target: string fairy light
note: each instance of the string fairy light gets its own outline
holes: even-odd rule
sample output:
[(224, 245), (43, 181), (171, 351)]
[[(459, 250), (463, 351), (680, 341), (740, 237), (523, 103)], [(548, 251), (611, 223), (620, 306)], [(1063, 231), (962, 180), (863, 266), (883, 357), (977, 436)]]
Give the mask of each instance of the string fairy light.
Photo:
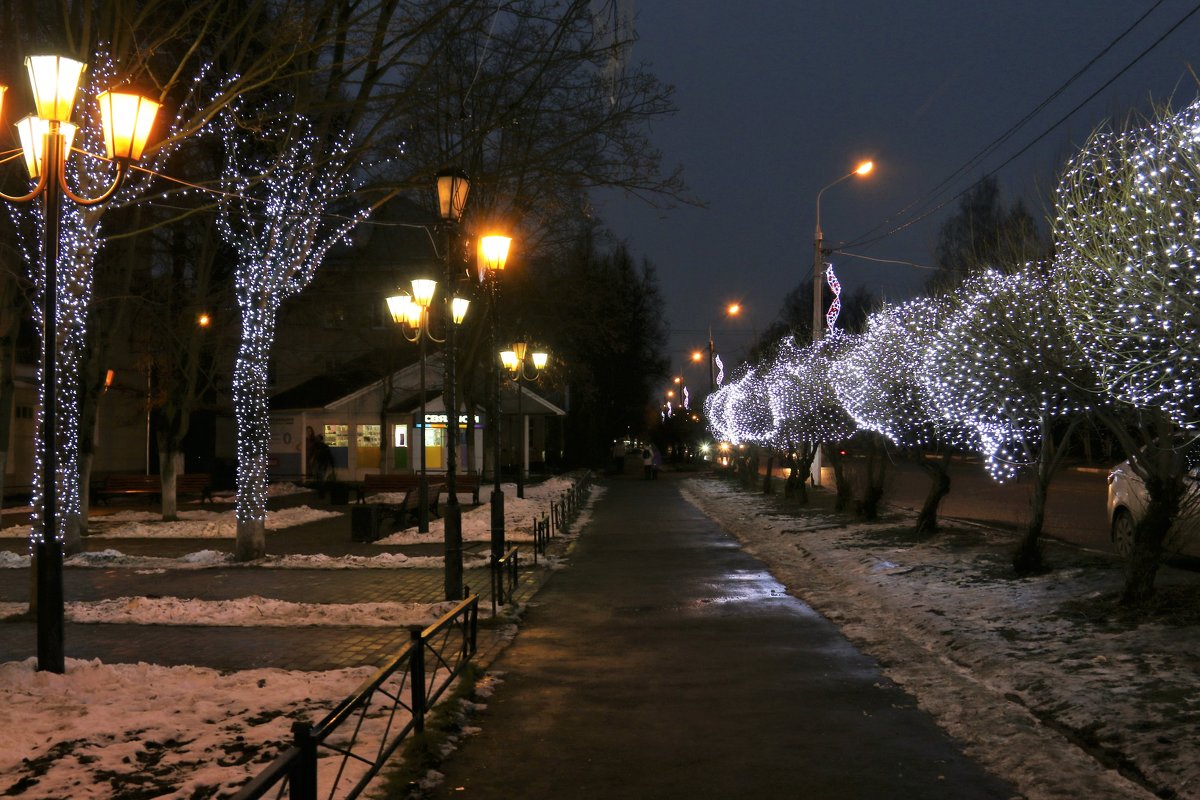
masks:
[(1091, 368), (1071, 340), (1054, 295), (1049, 266), (1031, 262), (1010, 274), (991, 270), (969, 277), (947, 300), (949, 307), (942, 323), (933, 330), (921, 371), (926, 390), (945, 421), (971, 431), (991, 477), (1002, 481), (1012, 479), (1021, 468), (1035, 462), (1045, 444), (1044, 433), (1054, 421), (1090, 411), (1099, 392)]
[(330, 203), (347, 195), (353, 187), (346, 171), (348, 135), (332, 143), (322, 159), (322, 147), (307, 120), (296, 117), (288, 128), (275, 133), (282, 141), (278, 150), (264, 157), (259, 141), (253, 146), (234, 124), (232, 113), (223, 117), (222, 136), (227, 155), (223, 176), (226, 193), (219, 201), (218, 226), (225, 241), (236, 251), (235, 291), (241, 315), (241, 338), (233, 376), (238, 491), (235, 506), (241, 552), (243, 531), (249, 531), (252, 539), (261, 539), (266, 512), (269, 437), (268, 366), (280, 304), (306, 287), (329, 251), (371, 212), (364, 208), (338, 225), (330, 225), (323, 214)]
[(886, 306), (868, 318), (865, 331), (833, 366), (830, 377), (837, 399), (860, 428), (879, 433), (897, 446), (931, 450), (943, 443), (969, 447), (972, 441), (966, 429), (944, 418), (939, 412), (922, 376), (924, 354), (945, 313), (945, 300), (932, 298), (920, 298), (903, 304)]
[(1147, 126), (1120, 133), (1098, 130), (1068, 164), (1057, 188), (1053, 228), (1056, 243), (1055, 286), (1070, 332), (1095, 370), (1103, 387), (1117, 398), (1138, 408), (1163, 410), (1173, 422), (1187, 429), (1200, 425), (1200, 405), (1196, 394), (1200, 381), (1200, 340), (1197, 336), (1200, 286), (1200, 107), (1198, 100), (1176, 114), (1165, 113)]

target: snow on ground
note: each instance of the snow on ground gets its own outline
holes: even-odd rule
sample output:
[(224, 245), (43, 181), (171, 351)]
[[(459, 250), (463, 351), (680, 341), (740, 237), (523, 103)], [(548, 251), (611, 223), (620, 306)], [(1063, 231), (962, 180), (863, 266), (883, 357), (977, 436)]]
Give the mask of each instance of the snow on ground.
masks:
[[(340, 626), (403, 627), (414, 625), (430, 625), (455, 606), (452, 601), (429, 604), (401, 603), (323, 604), (290, 602), (256, 596), (217, 601), (164, 597), (146, 597), (136, 596), (86, 602), (69, 602), (65, 604), (65, 617), (69, 622), (156, 625), (196, 625), (258, 627), (290, 627), (324, 625)], [(24, 613), (28, 608), (27, 603), (0, 603), (0, 618)]]
[[(176, 799), (226, 796), (256, 773), (289, 742), (292, 719), (318, 720), (373, 672), (372, 668), (309, 672), (266, 669), (224, 673), (205, 668), (115, 664), (68, 659), (65, 676), (36, 671), (34, 658), (18, 662), (0, 662), (0, 796), (71, 798), (163, 797)], [(430, 623), (446, 610), (439, 603), (422, 606), (397, 603), (344, 605), (291, 603), (250, 596), (229, 602), (139, 597), (66, 605), (69, 620), (134, 624), (301, 625), (363, 624), (364, 619), (378, 618), (378, 624), (399, 625)], [(175, 559), (125, 556), (115, 549), (72, 556), (67, 564), (102, 567), (121, 566), (152, 570), (237, 566), (229, 554), (208, 550)], [(372, 557), (284, 556), (251, 563), (256, 567), (352, 568), (441, 567), (442, 559), (383, 554)], [(360, 735), (359, 752), (369, 752), (389, 720), (393, 730), (409, 719), (402, 709), (391, 719), (377, 707)], [(571, 482), (557, 479), (526, 490), (526, 500), (505, 497), (519, 508), (531, 503), (545, 509)], [(29, 567), (29, 557), (0, 551), (0, 567)], [(328, 796), (335, 768), (321, 766), (319, 796)], [(0, 617), (27, 610), (25, 604), (0, 604)], [(467, 558), (465, 568), (487, 568), (487, 558)], [(580, 531), (591, 516), (587, 506), (571, 528)], [(352, 763), (343, 786), (361, 774), (362, 767)], [(206, 526), (210, 521), (198, 518), (182, 524)], [(473, 512), (489, 520), (486, 506)], [(592, 502), (603, 493), (595, 486)]]
[(849, 638), (880, 661), (886, 674), (913, 695), (971, 754), (995, 772), (1013, 781), (1027, 798), (1200, 798), (1200, 753), (1194, 745), (1200, 724), (1200, 662), (1197, 633), (1200, 622), (1200, 576), (1162, 574), (1158, 609), (1140, 617), (1116, 607), (1115, 596), (1121, 584), (1121, 566), (1110, 557), (1053, 545), (1047, 552), (1056, 570), (1028, 580), (1013, 577), (1009, 563), (1016, 534), (971, 526), (945, 525), (937, 536), (919, 540), (911, 535), (913, 516), (896, 514), (871, 525), (739, 491), (730, 483), (711, 478), (685, 483), (684, 495), (737, 536), (791, 591), (840, 626)]
[[(568, 476), (558, 476), (524, 487), (525, 498), (518, 498), (515, 484), (503, 484), (506, 540), (513, 542), (532, 542), (534, 538), (533, 523), (548, 515), (551, 502), (558, 499), (575, 482)], [(469, 503), (463, 506), (462, 521), (463, 542), (489, 541), (491, 525), (489, 498), (491, 490), (487, 485), (480, 488), (481, 505), (473, 509)], [(377, 540), (374, 544), (393, 545), (443, 542), (443, 521), (431, 518), (428, 533), (422, 534), (411, 528)], [(401, 503), (405, 493), (382, 493), (368, 496), (365, 501), (380, 503)]]
[[(178, 512), (178, 521), (164, 522), (160, 512), (145, 510), (127, 510), (89, 519), (90, 538), (236, 538), (236, 518), (234, 511), (187, 510)], [(304, 506), (268, 511), (265, 523), (266, 530), (280, 530), (325, 518), (341, 516), (340, 512), (326, 511)], [(28, 538), (30, 533), (29, 525), (18, 525), (0, 529), (0, 538)]]
[[(111, 665), (68, 658), (65, 675), (35, 671), (35, 659), (0, 664), (0, 794), (34, 798), (98, 798), (141, 797), (182, 798), (229, 796), (290, 741), (292, 719), (319, 720), (374, 671), (369, 667), (318, 672), (300, 672), (266, 669), (227, 673), (195, 667), (163, 667), (145, 664)], [(322, 796), (327, 796), (334, 769), (321, 768)], [(378, 716), (368, 725), (365, 740), (378, 742)], [(394, 723), (403, 724), (409, 717), (401, 709)]]
[[(211, 550), (203, 550), (173, 558), (133, 555), (127, 555), (116, 549), (73, 554), (64, 560), (64, 565), (72, 567), (108, 568), (124, 567), (146, 571), (162, 571), (170, 569), (245, 568), (312, 569), (440, 569), (445, 561), (442, 556), (409, 556), (402, 553), (385, 553), (370, 557), (347, 555), (334, 557), (321, 554), (295, 554), (279, 556), (269, 555), (256, 561), (238, 562), (233, 553)], [(0, 568), (28, 568), (31, 562), (29, 554), (22, 555), (0, 550)], [(480, 569), (489, 566), (488, 558), (482, 556), (468, 557), (464, 558), (464, 569)]]

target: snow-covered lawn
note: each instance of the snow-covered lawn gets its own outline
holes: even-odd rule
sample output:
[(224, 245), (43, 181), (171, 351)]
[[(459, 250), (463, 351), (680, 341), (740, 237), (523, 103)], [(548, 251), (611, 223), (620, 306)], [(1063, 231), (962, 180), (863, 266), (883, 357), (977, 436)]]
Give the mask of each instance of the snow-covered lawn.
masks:
[[(34, 658), (19, 662), (0, 662), (0, 796), (31, 798), (119, 798), (124, 797), (203, 798), (226, 796), (254, 775), (290, 741), (293, 719), (318, 720), (374, 671), (370, 668), (309, 672), (265, 669), (225, 673), (205, 668), (115, 664), (68, 659), (65, 676), (36, 671)], [(251, 596), (225, 601), (138, 597), (66, 604), (66, 616), (70, 621), (94, 623), (263, 626), (374, 625), (398, 626), (433, 623), (453, 604), (373, 603), (351, 605), (294, 603)], [(153, 513), (136, 511), (109, 515), (101, 535), (111, 537), (233, 537), (232, 512), (188, 511), (175, 523), (156, 521)], [(375, 556), (276, 555), (253, 563), (253, 567), (352, 569), (369, 568), (442, 567), (442, 558), (386, 553)], [(236, 566), (231, 555), (209, 549), (178, 558), (132, 557), (111, 549), (69, 557), (70, 566), (123, 567), (154, 571)], [(510, 531), (533, 533), (530, 521), (572, 484), (560, 477), (526, 489), (526, 499), (516, 499), (515, 486), (505, 486)], [(462, 517), (474, 540), (488, 539), (491, 515), (486, 503)], [(273, 513), (276, 528), (299, 524), (329, 513), (302, 507)], [(0, 568), (29, 567), (29, 557), (0, 550)], [(360, 740), (377, 741), (386, 717), (376, 715)], [(25, 604), (0, 603), (0, 618), (27, 610)], [(325, 797), (335, 769), (320, 769), (321, 795)], [(466, 558), (464, 568), (485, 568), (487, 558)], [(29, 531), (10, 528), (0, 535), (25, 537)], [(589, 517), (587, 510), (575, 522), (575, 530), (583, 529)], [(392, 720), (393, 730), (408, 719), (402, 713)], [(440, 527), (428, 537), (440, 543)], [(360, 766), (351, 768), (350, 777), (362, 774)]]
[(736, 535), (791, 591), (840, 626), (849, 638), (880, 661), (887, 675), (903, 686), (986, 766), (1012, 780), (1028, 798), (1200, 798), (1200, 591), (1200, 575), (1162, 575), (1159, 605), (1144, 617), (1121, 610), (1114, 601), (1121, 584), (1121, 566), (1106, 556), (1055, 546), (1048, 552), (1056, 570), (1028, 580), (1013, 578), (1009, 564), (1016, 534), (977, 527), (949, 526), (932, 539), (913, 538), (911, 515), (895, 515), (875, 524), (779, 504), (777, 500), (742, 492), (726, 481), (703, 477), (684, 484), (685, 496)]
[[(293, 719), (319, 720), (373, 672), (369, 667), (309, 673), (267, 669), (227, 673), (195, 667), (161, 667), (142, 663), (117, 665), (69, 659), (65, 675), (35, 671), (33, 660), (0, 663), (0, 794), (28, 798), (119, 798), (123, 797), (202, 798), (230, 795), (290, 741)], [(319, 771), (327, 783), (333, 769)]]

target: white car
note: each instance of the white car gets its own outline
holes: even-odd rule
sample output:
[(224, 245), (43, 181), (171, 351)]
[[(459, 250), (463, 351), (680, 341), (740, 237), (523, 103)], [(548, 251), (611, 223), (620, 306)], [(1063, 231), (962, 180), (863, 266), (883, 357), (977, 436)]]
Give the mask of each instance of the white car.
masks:
[[(1108, 476), (1108, 495), (1107, 506), (1112, 541), (1117, 552), (1124, 557), (1132, 550), (1134, 528), (1144, 511), (1149, 498), (1143, 482), (1126, 460), (1112, 468)], [(1164, 554), (1200, 557), (1200, 469), (1192, 453), (1188, 455), (1189, 471), (1185, 479), (1187, 488), (1180, 517), (1173, 526), (1164, 545)], [(1193, 447), (1196, 456), (1200, 456), (1200, 450)]]

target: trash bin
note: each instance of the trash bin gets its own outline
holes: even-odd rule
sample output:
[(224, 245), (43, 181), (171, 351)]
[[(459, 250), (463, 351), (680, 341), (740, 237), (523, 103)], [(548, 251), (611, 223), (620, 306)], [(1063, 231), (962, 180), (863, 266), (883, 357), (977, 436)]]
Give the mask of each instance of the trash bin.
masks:
[(347, 484), (339, 482), (330, 482), (328, 486), (330, 497), (330, 503), (333, 505), (348, 505), (350, 488)]
[(352, 540), (359, 542), (372, 542), (378, 540), (381, 534), (381, 510), (377, 505), (371, 504), (355, 505), (352, 511), (351, 517), (352, 533)]

